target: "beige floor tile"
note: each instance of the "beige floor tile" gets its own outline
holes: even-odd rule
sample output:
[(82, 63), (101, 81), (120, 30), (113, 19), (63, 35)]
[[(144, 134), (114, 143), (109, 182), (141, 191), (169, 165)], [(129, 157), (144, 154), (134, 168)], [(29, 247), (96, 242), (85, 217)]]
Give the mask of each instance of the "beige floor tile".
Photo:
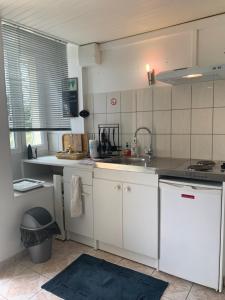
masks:
[(127, 268), (134, 270), (138, 272), (143, 273), (147, 275), (152, 275), (152, 274), (154, 271), (154, 269), (150, 267), (144, 265), (127, 259), (122, 259), (119, 263), (119, 265), (124, 267)]
[(40, 291), (32, 297), (31, 296), (30, 300), (58, 300), (63, 298), (60, 298), (51, 293), (48, 292), (44, 290), (42, 290)]
[(212, 289), (207, 288), (196, 284), (194, 284), (187, 298), (187, 300), (225, 300), (225, 294), (216, 292)]
[(155, 270), (152, 275), (154, 277), (165, 281), (169, 283), (176, 282), (174, 281), (178, 279), (174, 276), (170, 275), (166, 273), (164, 273), (160, 271)]
[(11, 262), (0, 269), (0, 285), (4, 284), (6, 282), (11, 279), (15, 276), (21, 273), (25, 270), (25, 267), (20, 264), (17, 262)]
[(171, 300), (185, 300), (187, 297), (190, 291), (192, 284), (189, 282), (180, 282), (178, 279), (176, 282), (170, 283), (163, 295), (166, 299)]
[(28, 268), (32, 268), (35, 264), (32, 262), (30, 257), (28, 253), (26, 254), (28, 255), (26, 255), (21, 258), (19, 263), (25, 267)]
[(50, 279), (63, 270), (76, 259), (82, 254), (80, 253), (76, 253), (68, 255), (65, 252), (63, 255), (61, 254), (56, 255), (46, 262), (45, 263), (35, 264), (32, 266), (32, 270)]
[(100, 250), (94, 250), (94, 249), (88, 253), (89, 255), (94, 256), (98, 258), (103, 259), (109, 262), (116, 264), (117, 264), (123, 259), (119, 256), (113, 255), (113, 254)]
[(85, 245), (72, 241), (61, 241), (55, 240), (53, 243), (53, 252), (56, 254), (66, 254), (68, 255), (76, 253), (86, 253), (90, 252), (93, 248), (89, 247), (90, 246)]
[(13, 276), (11, 280), (9, 280), (0, 286), (0, 293), (1, 295), (9, 300), (26, 300), (28, 299), (38, 292), (43, 284), (49, 280), (45, 277), (39, 274), (30, 269), (25, 269), (23, 272), (17, 275)]

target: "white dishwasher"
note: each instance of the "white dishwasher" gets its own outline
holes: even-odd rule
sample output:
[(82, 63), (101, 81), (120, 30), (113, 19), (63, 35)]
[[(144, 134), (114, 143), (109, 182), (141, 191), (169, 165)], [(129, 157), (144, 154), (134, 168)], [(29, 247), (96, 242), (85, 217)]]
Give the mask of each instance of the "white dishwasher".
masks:
[(220, 251), (221, 217), (222, 186), (218, 184), (184, 180), (161, 179), (159, 184), (160, 190), (160, 252), (159, 269), (165, 272), (193, 282), (201, 284), (219, 290), (219, 273)]

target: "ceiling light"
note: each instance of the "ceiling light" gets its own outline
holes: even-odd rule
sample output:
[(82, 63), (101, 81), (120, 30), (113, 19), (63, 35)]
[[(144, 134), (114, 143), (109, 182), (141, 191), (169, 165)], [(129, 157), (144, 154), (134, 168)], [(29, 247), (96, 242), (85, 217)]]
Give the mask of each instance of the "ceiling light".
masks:
[(204, 75), (202, 74), (198, 73), (200, 74), (191, 74), (183, 76), (181, 77), (184, 78), (194, 78), (201, 77)]

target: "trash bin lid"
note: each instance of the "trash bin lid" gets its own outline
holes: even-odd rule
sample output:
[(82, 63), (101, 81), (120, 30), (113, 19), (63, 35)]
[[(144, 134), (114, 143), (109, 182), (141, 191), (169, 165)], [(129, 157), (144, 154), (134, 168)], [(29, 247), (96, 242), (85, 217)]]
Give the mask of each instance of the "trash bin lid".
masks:
[(35, 207), (26, 211), (24, 214), (21, 225), (27, 228), (35, 229), (40, 228), (52, 222), (52, 217), (50, 213), (44, 208), (40, 207)]

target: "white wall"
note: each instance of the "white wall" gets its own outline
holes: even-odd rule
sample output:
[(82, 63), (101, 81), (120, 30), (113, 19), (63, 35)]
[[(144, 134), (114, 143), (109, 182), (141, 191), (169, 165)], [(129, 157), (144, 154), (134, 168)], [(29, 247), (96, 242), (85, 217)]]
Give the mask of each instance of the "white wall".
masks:
[(148, 85), (145, 69), (145, 65), (148, 63), (158, 72), (162, 70), (166, 70), (184, 67), (192, 65), (192, 50), (193, 30), (181, 33), (144, 40), (138, 43), (123, 45), (119, 45), (115, 47), (106, 47), (106, 45), (102, 45), (102, 64), (88, 68), (88, 93), (92, 92), (96, 93), (130, 89), (147, 87)]
[(84, 93), (96, 93), (143, 88), (148, 86), (145, 68), (145, 64), (149, 63), (157, 72), (166, 70), (192, 66), (197, 63), (200, 65), (206, 65), (225, 62), (225, 34), (224, 30), (225, 22), (225, 15), (213, 17), (183, 25), (175, 26), (171, 28), (161, 30), (115, 41), (101, 44), (100, 47), (102, 55), (102, 64), (86, 68), (86, 77), (87, 87)]
[[(83, 108), (83, 86), (82, 69), (79, 65), (78, 56), (78, 46), (77, 46), (73, 44), (68, 44), (67, 46), (68, 66), (68, 74), (69, 78), (76, 77), (78, 77), (78, 82), (79, 102), (79, 110), (80, 112)], [(83, 118), (79, 117), (77, 118), (71, 118), (71, 126), (72, 132), (77, 133), (83, 133), (84, 131), (84, 123)]]
[[(85, 104), (88, 108), (91, 114), (85, 122), (85, 128), (88, 133), (98, 136), (98, 123), (120, 123), (120, 140), (124, 148), (127, 142), (130, 145), (137, 128), (144, 126), (150, 129), (153, 133), (152, 137), (153, 155), (157, 157), (165, 157), (195, 159), (225, 160), (225, 124), (224, 120), (225, 110), (225, 80), (218, 80), (191, 84), (172, 86), (154, 86), (142, 89), (136, 89), (106, 93), (89, 94), (86, 100), (89, 100)], [(145, 131), (140, 131), (138, 135), (138, 143), (143, 153), (145, 147), (149, 148), (150, 140)], [(116, 105), (111, 105), (111, 98), (117, 99)]]
[[(153, 130), (153, 142), (154, 154), (158, 156), (184, 158), (196, 158), (220, 160), (225, 160), (225, 128), (224, 124), (225, 102), (225, 81), (210, 82), (202, 84), (165, 88), (164, 84), (158, 82), (152, 88), (152, 94), (148, 86), (147, 75), (144, 67), (148, 62), (157, 72), (196, 65), (205, 66), (212, 64), (225, 63), (225, 15), (213, 17), (136, 36), (101, 44), (102, 64), (85, 68), (84, 78), (85, 100), (85, 106), (91, 113), (90, 117), (85, 120), (85, 129), (90, 133), (97, 134), (97, 127), (99, 123), (120, 123), (122, 146), (131, 141), (136, 128), (142, 126), (146, 126)], [(111, 97), (118, 99), (117, 109), (110, 106)], [(140, 136), (142, 146), (149, 142), (144, 136)], [(139, 105), (138, 103), (145, 103), (145, 108)]]
[(0, 238), (1, 242), (0, 251), (0, 262), (16, 253), (17, 249), (16, 244), (18, 244), (18, 237), (16, 240), (14, 235), (15, 231), (14, 224), (14, 212), (15, 214), (12, 184), (12, 170), (10, 153), (9, 142), (9, 138), (8, 121), (6, 105), (5, 87), (4, 80), (3, 55), (2, 46), (1, 31), (0, 34), (0, 75), (1, 79), (0, 84), (0, 129), (0, 153), (1, 151), (0, 160)]

